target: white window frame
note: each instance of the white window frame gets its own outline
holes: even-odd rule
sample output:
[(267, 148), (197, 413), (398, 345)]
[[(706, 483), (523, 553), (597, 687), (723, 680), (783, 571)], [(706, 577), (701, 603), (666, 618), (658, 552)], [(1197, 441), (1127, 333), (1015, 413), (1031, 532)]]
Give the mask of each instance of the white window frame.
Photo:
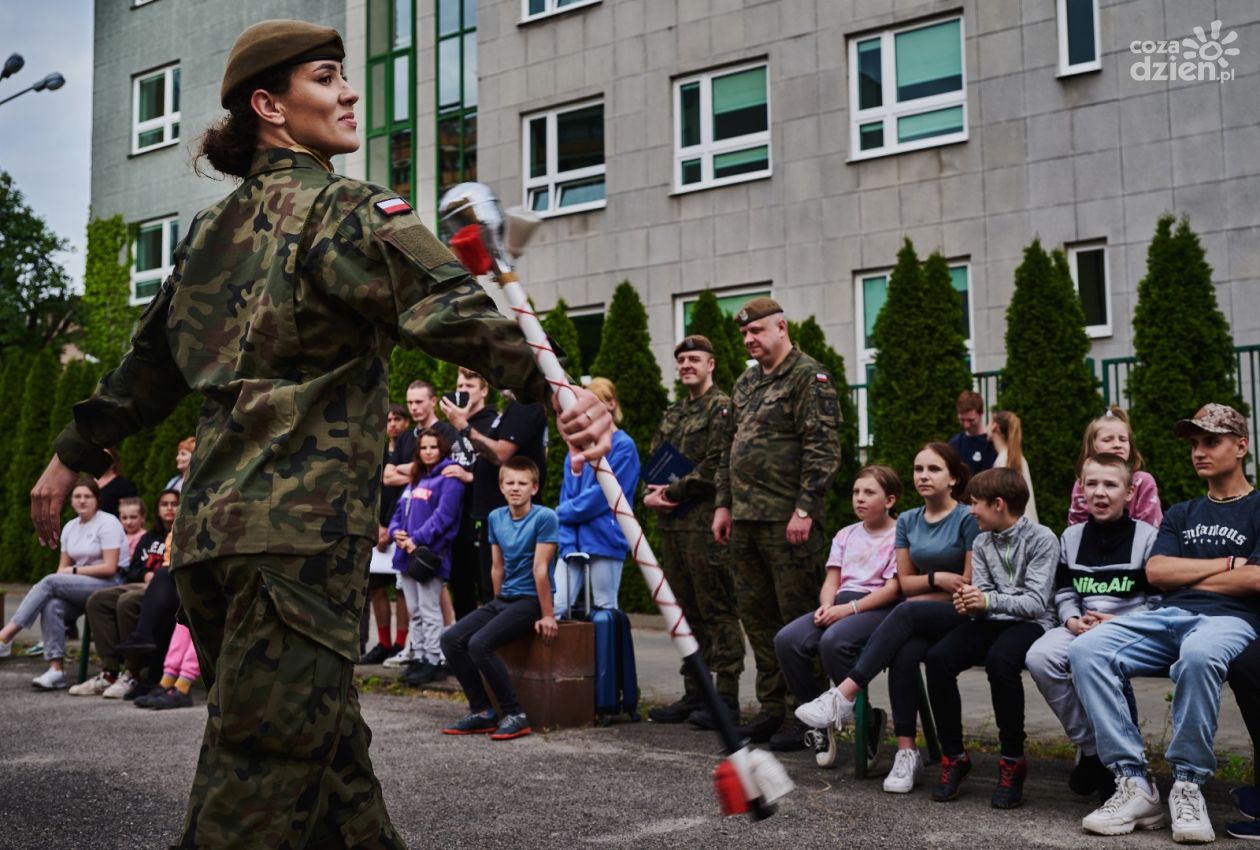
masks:
[[(677, 194), (693, 192), (770, 177), (773, 173), (773, 147), (771, 138), (773, 126), (770, 65), (768, 60), (764, 59), (737, 65), (725, 66), (674, 79), (672, 90), (674, 167), (673, 192)], [(759, 68), (766, 68), (766, 94), (767, 130), (713, 142), (712, 83), (714, 78)], [(717, 179), (713, 178), (713, 160), (717, 155), (762, 146), (767, 147), (767, 168)], [(681, 87), (695, 82), (700, 82), (700, 143), (684, 148), (681, 144)], [(701, 162), (701, 181), (685, 185), (682, 180), (682, 163), (698, 158)]]
[(529, 0), (521, 0), (521, 14), (520, 23), (530, 22), (566, 13), (572, 10), (598, 4), (602, 0), (579, 0), (561, 5), (559, 0), (544, 0), (544, 11), (531, 14), (529, 10)]
[(1077, 256), (1082, 251), (1103, 250), (1103, 282), (1106, 319), (1105, 324), (1085, 325), (1085, 331), (1090, 338), (1105, 338), (1113, 335), (1113, 315), (1110, 273), (1110, 254), (1106, 240), (1094, 240), (1066, 245), (1068, 265), (1078, 299), (1080, 295), (1078, 275)]
[[(180, 140), (173, 126), (180, 122), (180, 111), (173, 111), (174, 92), (173, 79), (174, 72), (180, 68), (180, 62), (175, 62), (166, 66), (141, 73), (132, 77), (132, 110), (131, 151), (133, 155), (178, 144)], [(157, 117), (143, 122), (139, 120), (140, 108), (140, 91), (141, 83), (161, 75), (165, 75), (163, 114)], [(164, 129), (164, 141), (155, 144), (141, 147), (139, 141), (141, 134), (156, 129)]]
[[(765, 282), (712, 289), (715, 296), (721, 298), (745, 296), (745, 297), (764, 296), (773, 298), (773, 286), (770, 281)], [(685, 304), (697, 302), (704, 289), (674, 296), (674, 323), (675, 327), (674, 346), (683, 340), (685, 334)]]
[[(603, 315), (606, 322), (607, 316), (607, 304), (600, 303), (581, 307), (570, 308), (565, 312), (570, 320), (593, 315)], [(593, 376), (589, 374), (589, 371), (592, 364), (587, 363), (585, 366), (587, 373), (579, 376), (579, 383), (583, 386), (588, 386)]]
[[(850, 161), (864, 160), (967, 141), (969, 137), (969, 110), (967, 102), (968, 76), (966, 66), (966, 46), (965, 15), (954, 14), (942, 18), (917, 21), (911, 24), (848, 37), (850, 123)], [(896, 96), (895, 38), (897, 34), (952, 21), (959, 21), (961, 69), (961, 85), (958, 90), (899, 103)], [(896, 140), (898, 119), (961, 105), (963, 112), (962, 130), (956, 133), (931, 137), (901, 144)], [(882, 94), (882, 105), (859, 111), (858, 43), (880, 37)], [(875, 121), (883, 121), (885, 146), (864, 152), (860, 147), (860, 127)]]
[(1069, 52), (1066, 0), (1056, 0), (1057, 12), (1058, 56), (1058, 71), (1056, 76), (1062, 77), (1102, 70), (1101, 57), (1100, 26), (1099, 5), (1098, 0), (1091, 0), (1092, 6), (1095, 56), (1094, 60), (1075, 64), (1069, 64)]
[[(865, 383), (866, 368), (874, 362), (876, 349), (865, 346), (864, 280), (881, 276), (889, 279), (895, 267), (891, 267), (862, 270), (854, 273), (853, 278), (854, 303), (855, 349), (857, 357), (859, 383)], [(967, 272), (968, 294), (968, 323), (972, 336), (965, 339), (968, 355), (974, 362), (975, 304), (975, 291), (972, 287), (973, 280), (971, 260), (967, 259), (947, 260), (947, 264), (950, 269), (965, 268)]]
[(158, 268), (141, 271), (136, 268), (137, 252), (133, 249), (132, 255), (129, 299), (129, 304), (135, 306), (147, 304), (155, 296), (137, 297), (137, 283), (155, 280), (163, 281), (173, 272), (173, 252), (176, 246), (172, 242), (170, 228), (172, 222), (178, 223), (178, 214), (140, 221), (135, 225), (137, 236), (141, 228), (156, 225), (160, 225), (162, 238), (161, 256), (164, 260), (163, 264)]
[[(603, 164), (562, 172), (558, 171), (558, 142), (557, 119), (560, 115), (598, 105), (603, 110), (605, 103), (604, 98), (597, 98), (522, 116), (521, 130), (522, 146), (523, 206), (543, 218), (547, 218), (605, 208), (607, 204), (607, 133), (605, 137), (604, 160)], [(559, 207), (560, 189), (566, 184), (583, 181), (595, 176), (603, 176), (605, 180), (605, 197), (599, 200)], [(538, 177), (530, 177), (532, 135), (528, 132), (530, 123), (544, 116), (546, 120), (546, 172)], [(532, 210), (530, 194), (537, 189), (548, 189), (548, 208), (544, 210)]]

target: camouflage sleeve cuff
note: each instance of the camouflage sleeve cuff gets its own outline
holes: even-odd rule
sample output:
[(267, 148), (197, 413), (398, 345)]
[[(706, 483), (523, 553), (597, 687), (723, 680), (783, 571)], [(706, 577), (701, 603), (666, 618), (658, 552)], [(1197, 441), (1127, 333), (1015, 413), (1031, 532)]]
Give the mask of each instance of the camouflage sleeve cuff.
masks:
[(803, 510), (813, 519), (819, 519), (822, 515), (825, 504), (825, 496), (816, 496), (802, 492), (796, 506), (798, 509)]
[(97, 477), (104, 474), (113, 461), (108, 453), (91, 443), (82, 436), (75, 424), (71, 423), (64, 428), (54, 441), (54, 452), (63, 464), (78, 472), (90, 474)]

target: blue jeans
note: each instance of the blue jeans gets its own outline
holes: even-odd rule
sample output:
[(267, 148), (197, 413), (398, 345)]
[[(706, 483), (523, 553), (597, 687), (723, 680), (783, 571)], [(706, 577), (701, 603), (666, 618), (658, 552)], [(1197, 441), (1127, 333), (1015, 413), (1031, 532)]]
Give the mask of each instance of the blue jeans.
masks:
[(1160, 675), (1167, 669), (1174, 684), (1172, 707), (1173, 734), (1166, 754), (1176, 779), (1203, 784), (1217, 768), (1212, 745), (1217, 727), (1221, 693), (1230, 662), (1256, 638), (1256, 629), (1238, 617), (1201, 615), (1172, 606), (1116, 618), (1078, 637), (1068, 649), (1074, 687), (1094, 728), (1099, 758), (1119, 776), (1146, 776), (1147, 770), (1142, 734), (1130, 714), (1123, 690), (1125, 678)]
[(75, 619), (86, 610), (87, 600), (95, 591), (118, 585), (121, 580), (120, 572), (105, 578), (63, 573), (53, 573), (45, 576), (31, 588), (20, 604), (11, 621), (26, 629), (32, 626), (37, 616), (40, 618), (44, 657), (50, 661), (63, 658), (65, 653), (65, 632), (67, 620)]
[[(624, 565), (624, 559), (593, 556), (589, 559), (592, 602), (593, 608), (614, 609), (618, 608), (619, 589)], [(580, 559), (565, 558), (560, 560), (555, 571), (555, 588), (553, 604), (556, 619), (566, 618), (583, 588), (584, 572)]]

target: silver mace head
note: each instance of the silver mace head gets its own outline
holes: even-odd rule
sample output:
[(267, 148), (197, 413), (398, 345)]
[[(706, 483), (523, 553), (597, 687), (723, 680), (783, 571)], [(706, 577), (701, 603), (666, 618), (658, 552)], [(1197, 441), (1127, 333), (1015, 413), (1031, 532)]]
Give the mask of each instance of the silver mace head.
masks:
[(457, 232), (470, 225), (478, 225), (481, 230), (482, 240), (489, 254), (504, 271), (512, 269), (510, 259), (520, 256), (541, 219), (534, 213), (519, 207), (509, 209), (505, 214), (498, 200), (490, 188), (484, 184), (475, 182), (458, 183), (441, 196), (438, 210), (442, 235), (448, 242)]

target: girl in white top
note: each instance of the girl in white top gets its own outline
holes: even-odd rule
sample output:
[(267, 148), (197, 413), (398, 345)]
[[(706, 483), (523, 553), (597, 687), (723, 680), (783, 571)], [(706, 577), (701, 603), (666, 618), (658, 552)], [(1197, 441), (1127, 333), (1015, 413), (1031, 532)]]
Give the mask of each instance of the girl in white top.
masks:
[(33, 586), (21, 603), (11, 622), (0, 630), (0, 657), (11, 655), (11, 643), (20, 631), (33, 625), (37, 616), (40, 620), (44, 654), (50, 665), (48, 671), (32, 680), (37, 688), (48, 690), (65, 688), (69, 684), (63, 670), (67, 616), (76, 618), (84, 610), (89, 596), (95, 591), (117, 584), (129, 558), (123, 526), (116, 516), (99, 510), (99, 488), (93, 479), (83, 477), (71, 492), (71, 504), (77, 516), (63, 527), (60, 545), (60, 563), (56, 572), (46, 576)]
[(1022, 425), (1018, 416), (1010, 411), (999, 410), (993, 413), (988, 428), (988, 436), (998, 452), (994, 465), (998, 468), (1004, 467), (1014, 469), (1020, 473), (1028, 486), (1029, 499), (1023, 515), (1035, 524), (1039, 522), (1035, 501), (1034, 490), (1028, 463), (1023, 451), (1022, 442)]
[[(818, 656), (828, 677), (837, 683), (847, 677), (864, 644), (900, 598), (895, 545), (896, 522), (890, 513), (903, 492), (897, 473), (888, 466), (872, 465), (861, 470), (854, 481), (852, 496), (854, 511), (861, 521), (844, 528), (835, 536), (827, 562), (827, 576), (819, 594), (819, 607), (784, 626), (775, 636), (775, 649), (783, 675), (799, 706), (820, 695), (814, 675), (814, 656)], [(792, 714), (771, 743), (777, 749), (803, 749), (806, 727)], [(828, 747), (827, 767), (834, 761), (834, 747)], [(883, 729), (882, 711), (875, 711), (876, 723)]]

